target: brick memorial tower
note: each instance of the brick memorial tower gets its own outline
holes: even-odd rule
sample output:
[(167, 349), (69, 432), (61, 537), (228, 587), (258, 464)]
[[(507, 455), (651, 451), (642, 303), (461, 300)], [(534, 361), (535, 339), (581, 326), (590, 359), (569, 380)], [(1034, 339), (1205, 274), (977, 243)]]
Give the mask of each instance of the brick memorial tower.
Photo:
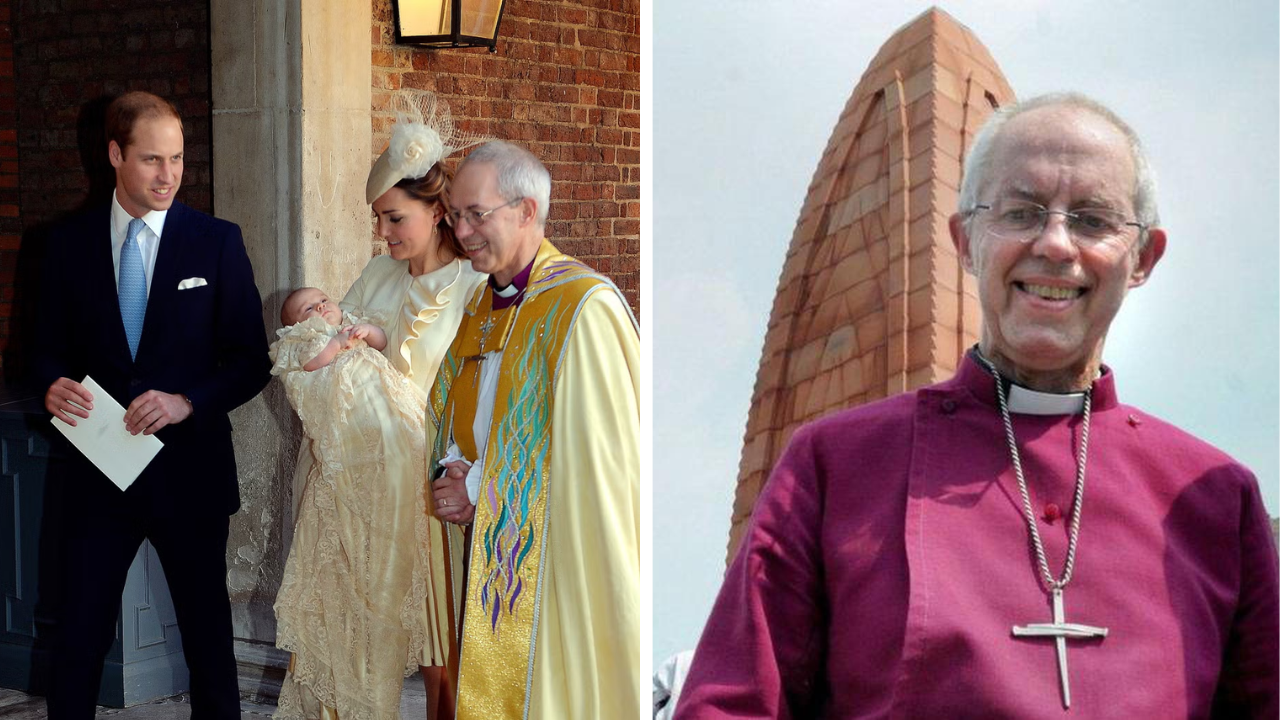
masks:
[(835, 411), (943, 380), (953, 373), (963, 352), (978, 340), (980, 317), (975, 284), (960, 266), (947, 229), (948, 217), (955, 212), (963, 159), (975, 133), (993, 109), (1015, 99), (993, 58), (974, 34), (943, 11), (933, 7), (896, 32), (879, 50), (844, 107), (810, 184), (785, 259), (771, 313), (749, 413), (734, 502), (728, 554), (732, 559), (760, 490), (793, 432), (803, 423)]

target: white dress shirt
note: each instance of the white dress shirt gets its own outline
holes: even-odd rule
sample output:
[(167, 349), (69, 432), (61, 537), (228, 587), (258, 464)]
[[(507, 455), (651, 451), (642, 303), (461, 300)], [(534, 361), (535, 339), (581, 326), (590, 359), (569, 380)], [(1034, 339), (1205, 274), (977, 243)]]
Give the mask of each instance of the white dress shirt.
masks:
[[(149, 296), (160, 239), (167, 212), (152, 210), (142, 217), (145, 226), (140, 232), (137, 238), (142, 257), (147, 288)], [(129, 222), (134, 218), (120, 205), (116, 196), (117, 190), (112, 195), (111, 237), (114, 274), (119, 290), (120, 259), (122, 247), (126, 239)]]

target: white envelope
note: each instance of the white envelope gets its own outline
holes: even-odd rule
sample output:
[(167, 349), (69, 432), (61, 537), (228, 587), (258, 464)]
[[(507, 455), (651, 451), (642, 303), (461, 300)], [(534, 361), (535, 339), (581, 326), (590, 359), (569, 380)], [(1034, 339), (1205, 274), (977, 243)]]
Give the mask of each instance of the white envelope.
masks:
[(81, 383), (93, 397), (93, 407), (88, 418), (76, 418), (77, 425), (73, 427), (56, 417), (51, 418), (52, 424), (101, 471), (122, 490), (127, 489), (147, 466), (164, 445), (155, 435), (139, 434), (135, 436), (126, 431), (123, 419), (126, 409), (87, 375)]
[(185, 290), (205, 286), (207, 285), (207, 281), (201, 277), (193, 277), (182, 280), (178, 285), (178, 290)]

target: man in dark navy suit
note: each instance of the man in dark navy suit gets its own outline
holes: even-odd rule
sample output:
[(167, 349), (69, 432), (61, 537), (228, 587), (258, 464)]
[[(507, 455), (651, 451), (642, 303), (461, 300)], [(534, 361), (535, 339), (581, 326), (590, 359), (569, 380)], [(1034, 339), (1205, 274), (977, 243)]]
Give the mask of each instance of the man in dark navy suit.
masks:
[(56, 418), (73, 425), (93, 412), (95, 399), (80, 382), (88, 374), (126, 409), (124, 423), (130, 433), (155, 434), (165, 445), (134, 483), (123, 492), (75, 451), (67, 478), (63, 544), (63, 597), (48, 706), (51, 719), (93, 717), (105, 656), (112, 642), (128, 568), (144, 538), (150, 540), (161, 561), (174, 604), (191, 681), (192, 718), (240, 718), (225, 556), (230, 517), (240, 504), (228, 412), (258, 394), (270, 377), (260, 298), (238, 226), (201, 213), (173, 200), (182, 180), (184, 143), (181, 119), (171, 103), (149, 93), (131, 92), (115, 100), (106, 113), (108, 152), (117, 177), (113, 200), (71, 218), (52, 232), (42, 284), (36, 363), (38, 378), (48, 386), (44, 405)]

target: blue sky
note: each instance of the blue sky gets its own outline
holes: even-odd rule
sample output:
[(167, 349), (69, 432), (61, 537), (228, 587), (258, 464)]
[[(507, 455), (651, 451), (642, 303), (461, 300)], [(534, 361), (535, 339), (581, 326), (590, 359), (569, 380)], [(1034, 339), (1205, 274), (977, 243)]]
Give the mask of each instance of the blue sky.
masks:
[[(652, 1), (652, 19), (652, 251), (653, 426), (654, 662), (695, 644), (721, 578), (739, 452), (766, 323), (787, 246), (812, 173), (846, 100), (878, 48), (893, 32), (930, 6), (923, 2)], [(941, 7), (982, 39), (1020, 98), (1056, 90), (1078, 90), (1109, 104), (1142, 136), (1159, 179), (1159, 203), (1170, 246), (1149, 283), (1131, 294), (1111, 330), (1104, 358), (1116, 371), (1121, 399), (1162, 417), (1217, 445), (1256, 471), (1271, 515), (1279, 514), (1280, 301), (1277, 228), (1280, 91), (1280, 24), (1275, 0), (1232, 3), (1229, 12), (1200, 3), (950, 2)]]

